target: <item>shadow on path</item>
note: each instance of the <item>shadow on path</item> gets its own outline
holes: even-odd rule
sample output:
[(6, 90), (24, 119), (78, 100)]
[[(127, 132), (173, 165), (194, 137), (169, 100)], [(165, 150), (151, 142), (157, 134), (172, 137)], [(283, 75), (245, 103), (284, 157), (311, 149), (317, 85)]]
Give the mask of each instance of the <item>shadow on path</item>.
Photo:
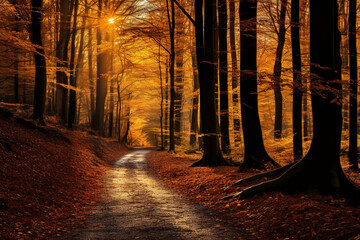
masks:
[(239, 227), (235, 228), (221, 225), (217, 220), (218, 216), (202, 206), (192, 204), (184, 198), (168, 188), (152, 174), (145, 157), (149, 150), (138, 150), (124, 156), (114, 163), (114, 167), (105, 177), (105, 183), (106, 193), (98, 205), (92, 210), (92, 214), (88, 216), (85, 228), (77, 229), (66, 236), (61, 237), (60, 239), (104, 239), (108, 240), (113, 239), (119, 240), (146, 239), (153, 240), (162, 239), (166, 240), (187, 239), (202, 239), (206, 240), (235, 239), (240, 239), (239, 234), (245, 234), (239, 232)]

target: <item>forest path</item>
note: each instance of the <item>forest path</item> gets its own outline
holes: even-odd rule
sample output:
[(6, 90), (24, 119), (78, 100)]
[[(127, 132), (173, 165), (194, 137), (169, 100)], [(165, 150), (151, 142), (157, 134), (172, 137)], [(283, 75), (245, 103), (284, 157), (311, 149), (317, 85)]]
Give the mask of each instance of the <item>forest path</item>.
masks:
[(218, 215), (210, 212), (207, 208), (193, 204), (167, 187), (158, 179), (152, 173), (147, 163), (145, 155), (150, 151), (147, 150), (138, 150), (124, 156), (115, 163), (113, 169), (109, 171), (105, 178), (105, 183), (106, 193), (98, 205), (93, 208), (87, 219), (86, 226), (75, 230), (59, 239), (104, 239), (108, 240), (113, 239), (149, 239), (153, 240), (162, 239), (166, 240), (187, 239), (202, 239), (206, 240), (233, 239), (240, 239), (239, 235), (240, 231), (239, 227), (231, 227), (224, 225), (220, 220)]

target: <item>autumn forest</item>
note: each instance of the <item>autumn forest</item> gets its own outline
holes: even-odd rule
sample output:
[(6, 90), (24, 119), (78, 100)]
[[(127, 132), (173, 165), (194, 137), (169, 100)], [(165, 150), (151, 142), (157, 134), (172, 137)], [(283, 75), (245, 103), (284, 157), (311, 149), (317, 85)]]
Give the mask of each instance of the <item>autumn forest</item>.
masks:
[[(255, 235), (247, 235), (236, 226), (225, 225), (229, 235), (209, 234), (216, 239), (267, 239), (268, 234), (274, 234), (274, 239), (288, 238), (327, 239), (331, 236), (348, 239), (359, 239), (360, 215), (360, 188), (358, 143), (359, 115), (358, 85), (359, 3), (355, 0), (63, 0), (0, 0), (0, 161), (4, 166), (0, 173), (0, 224), (9, 239), (41, 239), (55, 236), (59, 232), (67, 232), (74, 224), (61, 226), (63, 219), (72, 219), (77, 222), (90, 211), (101, 218), (102, 214), (91, 208), (108, 185), (101, 182), (104, 176), (116, 176), (120, 190), (105, 190), (111, 192), (127, 190), (122, 169), (141, 175), (145, 170), (139, 165), (129, 168), (131, 159), (136, 162), (147, 161), (151, 169), (172, 188), (192, 201), (230, 215), (245, 224), (254, 213), (240, 216), (240, 212), (256, 211), (242, 201), (264, 202), (275, 209), (288, 206), (288, 213), (305, 203), (320, 209), (328, 202), (337, 203), (327, 213), (335, 214), (337, 206), (356, 217), (336, 223), (330, 219), (312, 218), (314, 226), (328, 221), (329, 227), (308, 233), (289, 227), (281, 229), (272, 225), (260, 226), (259, 219), (279, 214), (279, 223), (285, 219), (280, 210), (276, 213), (265, 213), (247, 225)], [(40, 213), (41, 200), (54, 215), (43, 219)], [(274, 196), (293, 196), (281, 203), (267, 203)], [(50, 195), (30, 195), (37, 189), (44, 192), (51, 187)], [(28, 183), (27, 192), (13, 186)], [(135, 239), (135, 235), (124, 234), (122, 239)], [(26, 218), (38, 223), (25, 225)], [(184, 239), (193, 239), (199, 236), (187, 235)], [(121, 232), (128, 231), (124, 221)], [(205, 233), (198, 239), (210, 239)], [(17, 168), (29, 169), (22, 174)], [(304, 211), (300, 210), (293, 215), (300, 216)], [(68, 169), (81, 169), (77, 174)], [(32, 202), (38, 202), (37, 207), (31, 208)], [(79, 239), (87, 239), (82, 231)], [(163, 231), (156, 228), (156, 233), (161, 235)], [(318, 195), (328, 197), (319, 201)], [(105, 230), (109, 238), (112, 230)], [(22, 211), (30, 213), (23, 218)], [(35, 215), (44, 220), (35, 221)], [(59, 239), (76, 239), (71, 236)]]

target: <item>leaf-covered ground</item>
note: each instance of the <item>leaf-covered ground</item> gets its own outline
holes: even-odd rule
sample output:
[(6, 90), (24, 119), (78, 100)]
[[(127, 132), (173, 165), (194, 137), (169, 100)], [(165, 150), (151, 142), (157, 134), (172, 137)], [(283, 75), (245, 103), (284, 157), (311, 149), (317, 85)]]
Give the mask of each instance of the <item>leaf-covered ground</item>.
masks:
[(72, 131), (50, 124), (46, 127), (40, 126), (22, 118), (9, 117), (7, 112), (0, 112), (0, 233), (1, 239), (48, 239), (67, 229), (72, 225), (83, 221), (90, 208), (98, 199), (102, 191), (102, 177), (112, 162), (129, 150), (115, 142), (96, 137), (81, 131)]
[[(321, 196), (315, 192), (310, 192), (303, 194), (285, 195), (278, 192), (272, 192), (253, 197), (245, 200), (233, 199), (224, 201), (219, 199), (225, 196), (250, 186), (251, 183), (241, 186), (233, 186), (234, 181), (253, 175), (258, 172), (237, 173), (237, 167), (222, 167), (210, 168), (204, 167), (192, 168), (188, 167), (201, 156), (174, 155), (163, 152), (151, 152), (147, 157), (154, 172), (159, 176), (172, 188), (185, 195), (191, 200), (231, 216), (237, 223), (241, 224), (248, 230), (255, 234), (257, 239), (360, 239), (360, 208), (347, 206), (344, 200), (337, 200), (327, 196)], [(360, 182), (360, 174), (347, 171), (353, 181)]]

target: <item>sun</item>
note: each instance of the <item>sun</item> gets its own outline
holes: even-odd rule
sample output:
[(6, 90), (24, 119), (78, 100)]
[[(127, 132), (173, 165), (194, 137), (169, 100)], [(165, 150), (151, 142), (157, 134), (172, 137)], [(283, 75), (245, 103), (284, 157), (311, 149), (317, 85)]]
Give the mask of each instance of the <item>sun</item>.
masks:
[(109, 18), (108, 21), (110, 24), (114, 24), (115, 21), (114, 18)]

